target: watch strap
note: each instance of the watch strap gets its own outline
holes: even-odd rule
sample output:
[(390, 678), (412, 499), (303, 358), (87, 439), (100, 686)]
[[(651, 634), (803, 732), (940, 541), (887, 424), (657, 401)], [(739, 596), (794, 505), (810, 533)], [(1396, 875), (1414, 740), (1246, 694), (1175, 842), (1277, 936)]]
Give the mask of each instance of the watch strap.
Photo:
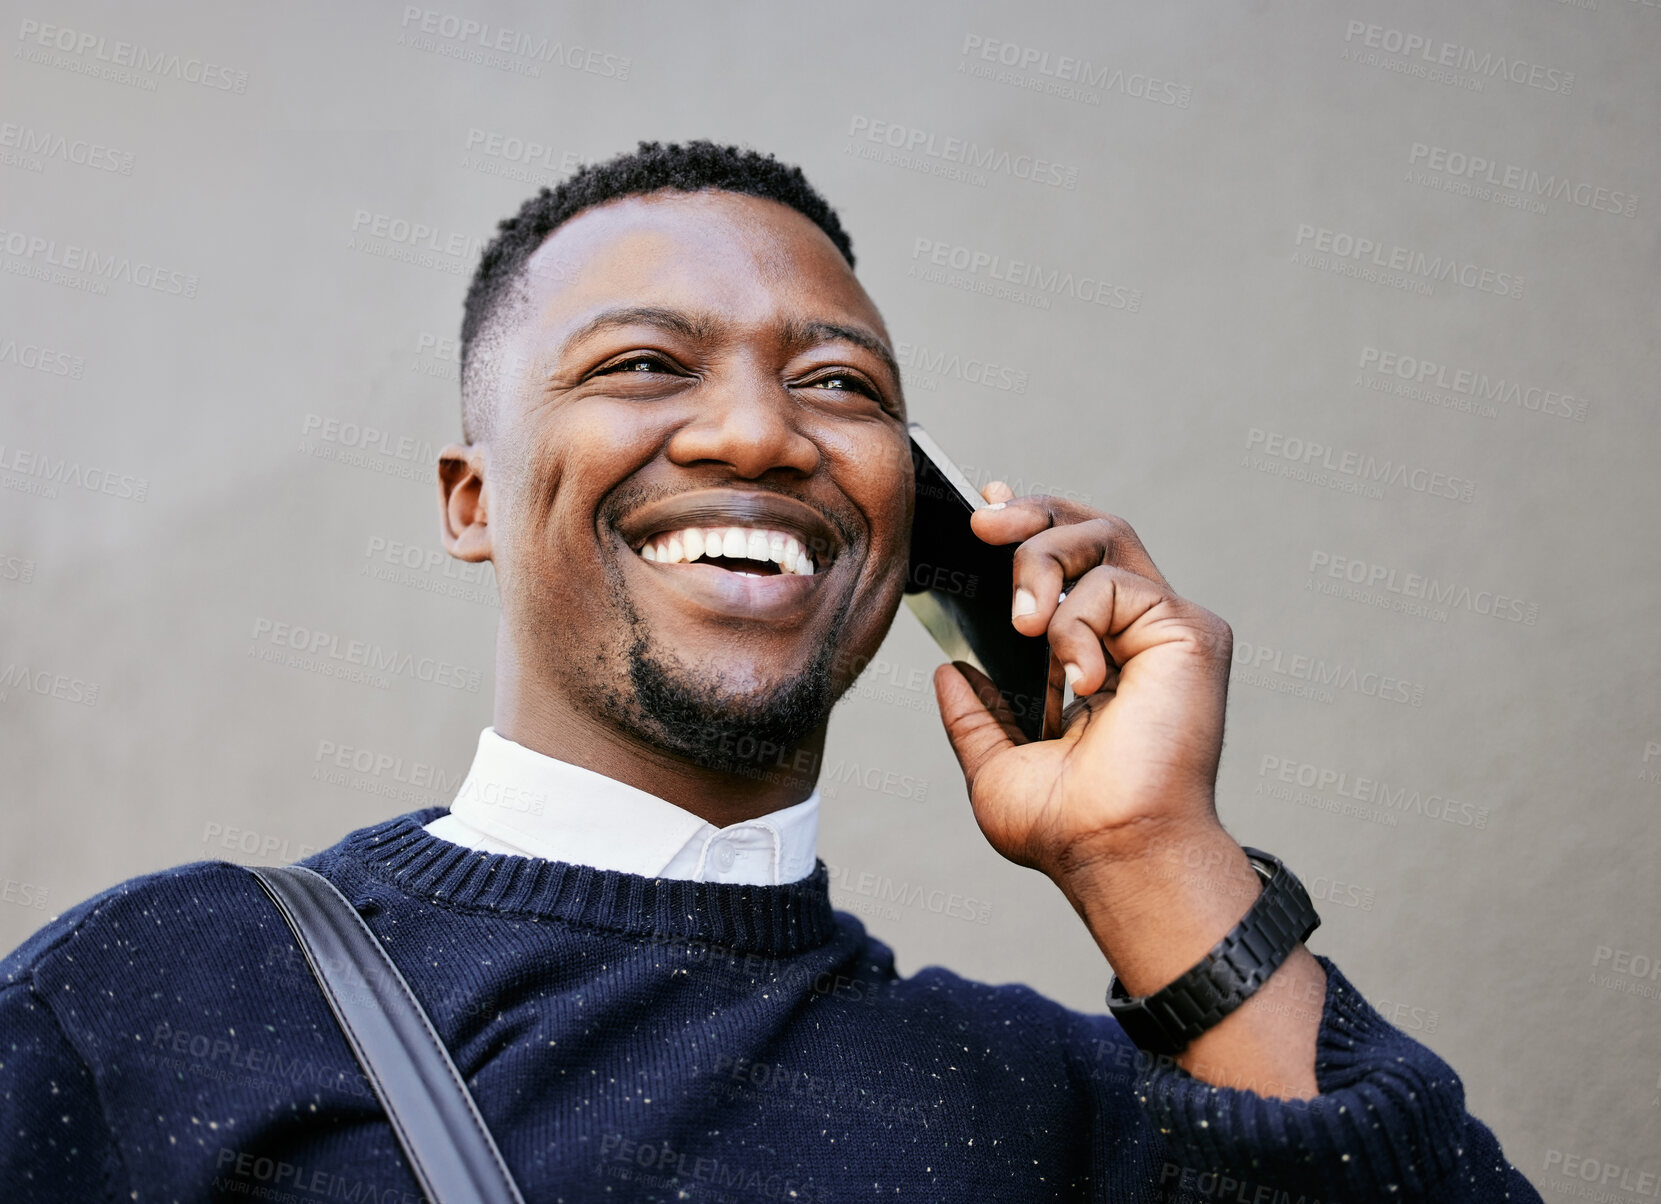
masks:
[(1175, 1054), (1243, 1004), (1321, 923), (1304, 886), (1279, 859), (1252, 848), (1243, 849), (1263, 883), (1263, 890), (1240, 922), (1198, 963), (1163, 989), (1141, 998), (1132, 998), (1115, 975), (1108, 994), (1108, 1007), (1132, 1042), (1142, 1049), (1157, 1054)]

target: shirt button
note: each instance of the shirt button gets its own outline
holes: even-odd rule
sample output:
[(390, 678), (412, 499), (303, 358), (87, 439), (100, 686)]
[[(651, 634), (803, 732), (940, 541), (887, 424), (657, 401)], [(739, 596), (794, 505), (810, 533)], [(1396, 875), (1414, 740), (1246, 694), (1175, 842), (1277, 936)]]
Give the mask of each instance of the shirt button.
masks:
[(735, 853), (729, 844), (719, 842), (713, 850), (713, 860), (718, 870), (723, 873), (730, 872), (735, 862)]

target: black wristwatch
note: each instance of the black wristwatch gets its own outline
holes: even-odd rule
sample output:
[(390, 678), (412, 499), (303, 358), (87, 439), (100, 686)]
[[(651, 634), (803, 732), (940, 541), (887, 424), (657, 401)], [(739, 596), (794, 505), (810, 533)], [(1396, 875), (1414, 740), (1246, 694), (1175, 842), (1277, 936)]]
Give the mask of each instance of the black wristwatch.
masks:
[(1143, 998), (1131, 998), (1115, 975), (1109, 990), (1107, 1005), (1127, 1035), (1140, 1049), (1157, 1054), (1176, 1054), (1247, 1000), (1321, 923), (1304, 886), (1277, 858), (1252, 848), (1243, 849), (1263, 883), (1262, 892), (1242, 920), (1195, 966), (1161, 990)]

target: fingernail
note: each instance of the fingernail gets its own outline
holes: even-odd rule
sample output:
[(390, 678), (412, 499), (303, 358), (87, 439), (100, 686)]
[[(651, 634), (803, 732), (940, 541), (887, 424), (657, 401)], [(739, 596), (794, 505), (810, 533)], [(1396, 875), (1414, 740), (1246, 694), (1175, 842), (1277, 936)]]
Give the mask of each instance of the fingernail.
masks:
[(984, 507), (985, 509), (998, 510), (1005, 508), (1006, 503), (1000, 500), (999, 502), (991, 503)]
[(1075, 688), (1077, 683), (1083, 676), (1081, 668), (1076, 664), (1069, 662), (1064, 664), (1064, 675), (1068, 688)]
[(1018, 618), (1035, 613), (1037, 608), (1035, 597), (1028, 591), (1023, 588), (1017, 588), (1014, 595), (1012, 614), (1012, 618)]

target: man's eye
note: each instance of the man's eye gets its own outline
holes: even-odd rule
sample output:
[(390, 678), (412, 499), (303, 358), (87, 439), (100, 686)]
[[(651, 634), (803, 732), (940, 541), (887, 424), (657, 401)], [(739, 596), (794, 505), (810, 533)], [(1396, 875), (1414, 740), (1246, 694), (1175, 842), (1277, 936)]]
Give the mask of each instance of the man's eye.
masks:
[(874, 388), (861, 378), (848, 373), (838, 373), (807, 382), (807, 387), (835, 389), (860, 393), (866, 396), (880, 399)]
[(599, 375), (623, 372), (644, 373), (651, 373), (667, 370), (664, 361), (658, 357), (649, 355), (638, 355), (619, 361), (600, 370)]

